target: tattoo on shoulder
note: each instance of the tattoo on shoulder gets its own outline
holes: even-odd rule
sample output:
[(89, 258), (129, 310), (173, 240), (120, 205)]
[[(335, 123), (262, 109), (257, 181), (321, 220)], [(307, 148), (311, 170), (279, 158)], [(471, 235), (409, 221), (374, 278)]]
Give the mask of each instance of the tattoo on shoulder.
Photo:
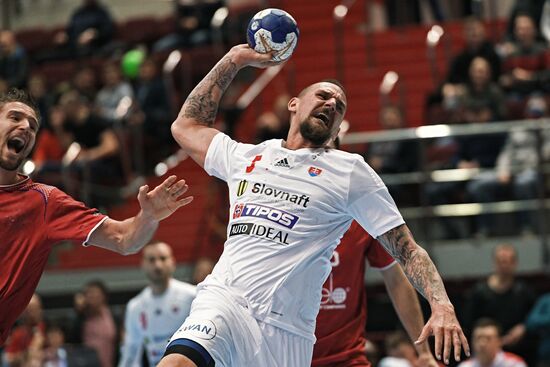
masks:
[(187, 118), (192, 118), (205, 125), (211, 125), (214, 121), (216, 117), (219, 104), (219, 100), (239, 70), (236, 65), (231, 59), (227, 58), (221, 60), (197, 86), (189, 95), (185, 103), (183, 111), (183, 116)]

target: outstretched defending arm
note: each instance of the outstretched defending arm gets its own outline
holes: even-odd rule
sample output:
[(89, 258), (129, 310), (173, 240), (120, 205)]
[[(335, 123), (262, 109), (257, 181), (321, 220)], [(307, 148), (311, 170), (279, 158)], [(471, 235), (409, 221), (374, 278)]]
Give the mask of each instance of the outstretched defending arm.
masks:
[(434, 264), (425, 250), (416, 243), (407, 225), (403, 224), (386, 232), (377, 239), (402, 266), (404, 271), (412, 285), (427, 299), (431, 307), (432, 314), (422, 331), (416, 343), (422, 343), (432, 334), (435, 338), (435, 352), (437, 359), (443, 359), (447, 365), (453, 346), (455, 360), (459, 362), (462, 346), (467, 356), (470, 354), (468, 343), (455, 314), (454, 308), (447, 295), (441, 278)]
[(140, 212), (135, 216), (122, 221), (119, 221), (108, 218), (96, 229), (92, 232), (88, 241), (89, 244), (111, 250), (125, 255), (138, 252), (142, 247), (150, 241), (158, 226), (158, 223), (169, 216), (182, 206), (186, 205), (192, 201), (193, 197), (189, 197), (179, 198), (189, 189), (184, 180), (177, 181), (176, 176), (171, 176), (150, 192), (147, 185), (141, 187), (138, 194), (138, 198), (141, 208)]
[(220, 100), (222, 96), (240, 69), (246, 66), (265, 67), (278, 64), (271, 60), (272, 54), (260, 54), (243, 44), (235, 46), (224, 56), (191, 92), (184, 103), (177, 118), (173, 123), (171, 129), (174, 138), (185, 152), (190, 155), (193, 160), (203, 167), (208, 148), (213, 138), (219, 131), (211, 127), (215, 120)]

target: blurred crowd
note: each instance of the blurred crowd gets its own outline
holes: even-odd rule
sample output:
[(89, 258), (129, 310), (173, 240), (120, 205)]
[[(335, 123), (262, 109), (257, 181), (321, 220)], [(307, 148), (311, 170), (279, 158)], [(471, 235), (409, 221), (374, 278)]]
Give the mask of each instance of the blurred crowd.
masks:
[[(95, 0), (84, 0), (63, 29), (58, 30), (52, 38), (54, 47), (25, 50), (13, 31), (0, 31), (0, 94), (11, 87), (27, 88), (38, 104), (42, 118), (42, 126), (32, 158), (34, 166), (29, 171), (37, 180), (56, 185), (93, 206), (112, 205), (113, 197), (104, 198), (105, 188), (126, 186), (136, 175), (151, 174), (156, 163), (176, 150), (169, 130), (180, 100), (186, 89), (171, 88), (174, 81), (162, 77), (162, 66), (171, 50), (212, 44), (218, 35), (212, 31), (211, 23), (214, 13), (227, 2), (211, 0), (174, 0), (174, 23), (158, 35), (139, 42), (122, 41), (117, 35), (117, 26), (107, 7)], [(482, 20), (472, 16), (463, 21), (465, 48), (450, 61), (446, 79), (426, 99), (426, 124), (488, 124), (508, 120), (541, 119), (549, 116), (550, 70), (550, 1), (516, 1), (509, 18), (509, 29), (502, 39), (491, 39)], [(550, 160), (550, 130), (543, 130), (540, 138), (535, 132), (518, 129), (506, 133), (439, 138), (429, 142), (426, 165), (430, 169), (480, 169), (468, 181), (430, 182), (417, 193), (406, 184), (387, 184), (399, 206), (418, 205), (418, 197), (425, 195), (430, 205), (473, 202), (484, 203), (507, 199), (536, 199), (538, 194), (539, 164)], [(494, 248), (494, 273), (466, 291), (465, 301), (458, 312), (470, 339), (476, 361), (464, 362), (461, 366), (550, 366), (550, 294), (537, 297), (534, 290), (516, 277), (518, 256), (514, 246), (501, 245)], [(73, 314), (60, 318), (44, 318), (40, 296), (33, 297), (18, 326), (14, 329), (2, 355), (4, 366), (115, 366), (122, 337), (120, 315), (114, 318), (109, 306), (107, 289), (101, 281), (89, 282), (75, 297)], [(226, 186), (214, 179), (210, 184), (206, 214), (197, 246), (201, 255), (195, 269), (195, 283), (204, 278), (210, 271), (226, 235)], [(420, 171), (421, 147), (416, 140), (369, 143), (361, 154), (380, 175)], [(398, 331), (388, 335), (382, 343), (370, 343), (365, 350), (374, 366), (419, 366), (411, 340)], [(288, 127), (287, 103), (290, 97), (285, 91), (276, 99), (271, 110), (258, 115), (255, 140), (285, 138)], [(390, 131), (409, 127), (401, 104), (388, 102), (381, 106), (379, 116), (380, 130)], [(531, 213), (519, 211), (517, 215), (518, 230), (525, 234), (536, 232), (536, 220)], [(496, 229), (491, 216), (479, 215), (472, 224), (477, 235), (486, 236)], [(440, 219), (446, 237), (457, 239), (460, 235), (451, 221)], [(387, 1), (390, 25), (398, 24), (403, 12), (391, 11), (397, 2)], [(231, 44), (245, 32), (223, 32), (222, 41)], [(238, 29), (250, 15), (246, 13), (233, 26)], [(537, 151), (538, 139), (542, 139), (542, 158)], [(441, 17), (437, 7), (433, 7), (434, 18)], [(50, 69), (49, 65), (61, 65), (62, 69)], [(130, 30), (139, 33), (146, 29), (135, 28)]]
[[(534, 287), (517, 277), (518, 257), (517, 244), (502, 243), (494, 247), (492, 253), (493, 269), (489, 276), (463, 290), (463, 302), (455, 303), (463, 327), (469, 339), (473, 354), (471, 358), (458, 364), (462, 367), (477, 366), (510, 367), (545, 367), (550, 366), (550, 293), (537, 296)], [(87, 283), (82, 290), (74, 295), (73, 309), (55, 314), (43, 309), (41, 297), (35, 294), (10, 336), (0, 356), (4, 367), (64, 366), (91, 367), (110, 367), (119, 365), (126, 328), (144, 328), (147, 320), (135, 320), (136, 325), (124, 324), (120, 306), (109, 304), (109, 291), (102, 281), (94, 280)], [(366, 334), (378, 336), (365, 345), (365, 352), (374, 367), (423, 367), (412, 342), (395, 318), (381, 340), (378, 334)], [(144, 260), (142, 268), (149, 279), (170, 279), (175, 269), (175, 263), (148, 263)], [(193, 282), (198, 283), (210, 272), (212, 264), (200, 262), (196, 265)], [(146, 354), (140, 357), (142, 366), (148, 366)], [(145, 346), (152, 341), (143, 340)]]
[[(156, 24), (131, 24), (123, 29), (115, 22), (107, 6), (95, 0), (82, 0), (81, 6), (75, 9), (66, 26), (49, 33), (44, 30), (34, 32), (26, 37), (44, 38), (41, 43), (26, 42), (34, 48), (26, 50), (17, 40), (18, 34), (8, 30), (0, 30), (0, 94), (12, 87), (28, 89), (40, 108), (42, 126), (32, 158), (32, 165), (26, 170), (39, 180), (56, 185), (93, 206), (107, 206), (117, 199), (112, 195), (102, 196), (108, 189), (128, 185), (136, 175), (152, 174), (154, 165), (174, 152), (175, 145), (170, 133), (170, 126), (177, 112), (174, 102), (179, 103), (170, 86), (174, 81), (162, 77), (161, 69), (169, 53), (176, 49), (188, 49), (212, 43), (213, 35), (210, 23), (214, 14), (225, 2), (217, 0), (197, 0), (175, 1), (173, 23), (158, 31), (156, 38), (147, 38), (143, 32), (157, 31)], [(144, 36), (133, 40), (136, 34)]]

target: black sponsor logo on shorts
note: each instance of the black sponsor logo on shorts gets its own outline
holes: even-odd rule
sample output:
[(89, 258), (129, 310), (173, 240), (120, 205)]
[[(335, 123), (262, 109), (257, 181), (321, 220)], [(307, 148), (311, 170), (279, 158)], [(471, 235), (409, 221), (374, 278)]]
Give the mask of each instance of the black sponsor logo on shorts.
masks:
[(239, 223), (235, 224), (232, 224), (230, 230), (229, 237), (240, 235), (248, 235), (253, 237), (266, 239), (280, 244), (289, 245), (288, 238), (288, 233), (284, 231), (276, 229), (271, 227), (253, 223)]

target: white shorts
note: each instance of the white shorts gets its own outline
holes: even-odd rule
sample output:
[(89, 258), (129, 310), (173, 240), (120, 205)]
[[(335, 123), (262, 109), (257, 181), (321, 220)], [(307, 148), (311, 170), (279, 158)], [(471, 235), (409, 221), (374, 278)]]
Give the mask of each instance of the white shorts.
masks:
[(207, 285), (199, 291), (193, 303), (190, 315), (172, 337), (167, 348), (180, 343), (186, 343), (185, 339), (190, 340), (202, 346), (210, 355), (214, 359), (216, 367), (282, 367), (306, 367), (311, 365), (313, 342), (303, 337), (255, 319), (250, 313), (246, 307), (240, 304), (222, 287)]

